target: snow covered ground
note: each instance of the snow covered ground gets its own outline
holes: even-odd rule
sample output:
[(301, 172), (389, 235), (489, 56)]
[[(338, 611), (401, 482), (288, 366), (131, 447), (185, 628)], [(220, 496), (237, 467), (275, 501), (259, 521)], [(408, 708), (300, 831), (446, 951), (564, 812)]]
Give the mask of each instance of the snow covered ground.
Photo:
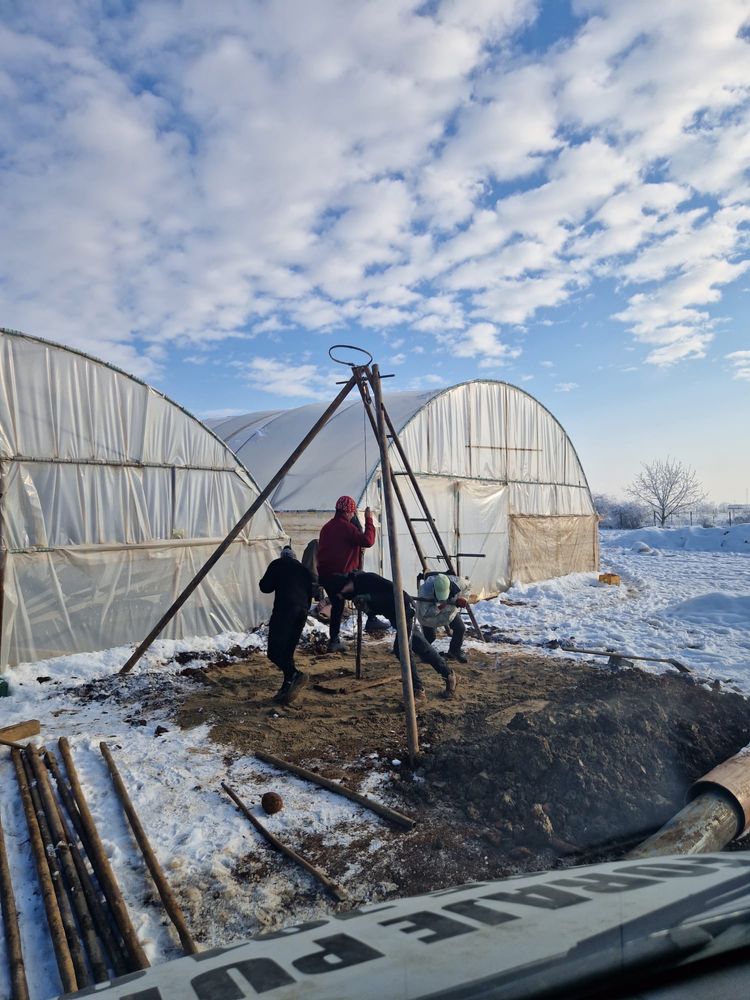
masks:
[[(750, 525), (738, 525), (730, 529), (690, 527), (674, 529), (651, 528), (634, 531), (607, 531), (601, 533), (601, 571), (618, 573), (622, 580), (621, 587), (599, 583), (597, 574), (574, 574), (554, 580), (514, 586), (499, 600), (485, 602), (476, 609), (479, 622), (495, 625), (509, 636), (531, 644), (555, 641), (580, 647), (678, 659), (701, 676), (730, 682), (744, 693), (750, 694)], [(642, 663), (643, 669), (662, 670), (665, 665)], [(571, 655), (557, 650), (550, 655)]]
[[(203, 948), (240, 940), (264, 926), (319, 916), (328, 911), (330, 901), (302, 870), (274, 858), (219, 786), (222, 780), (235, 789), (271, 830), (294, 847), (306, 833), (319, 832), (325, 841), (340, 845), (366, 833), (375, 847), (387, 827), (370, 813), (351, 802), (289, 776), (281, 776), (252, 757), (233, 759), (207, 739), (208, 726), (182, 732), (158, 709), (161, 690), (189, 683), (179, 676), (173, 656), (184, 650), (227, 650), (239, 643), (251, 649), (266, 645), (258, 635), (227, 634), (218, 638), (158, 642), (123, 684), (129, 691), (125, 702), (116, 696), (116, 673), (131, 651), (124, 647), (94, 654), (77, 654), (17, 667), (8, 672), (13, 697), (0, 700), (0, 725), (27, 718), (40, 718), (44, 743), (55, 750), (57, 737), (67, 734), (88, 801), (129, 908), (136, 932), (152, 964), (181, 955), (179, 944), (163, 923), (161, 906), (150, 903), (151, 885), (114, 792), (98, 743), (107, 741), (169, 881), (179, 885), (188, 925), (210, 930), (201, 934)], [(16, 895), (31, 995), (37, 1000), (55, 995), (61, 991), (51, 950), (9, 751), (0, 747), (0, 808)], [(274, 816), (265, 816), (258, 805), (261, 794), (273, 788), (283, 793), (285, 808)], [(110, 676), (112, 694), (104, 700), (77, 695), (90, 680)], [(341, 881), (354, 905), (365, 901), (357, 896), (357, 871), (351, 870)], [(8, 996), (7, 966), (0, 937), (0, 998)], [(145, 726), (133, 726), (134, 700), (144, 708)], [(376, 760), (365, 791), (375, 791), (380, 777)], [(253, 870), (272, 868), (261, 884), (254, 883)], [(249, 873), (246, 885), (238, 881), (233, 872), (236, 867)], [(169, 732), (155, 738), (155, 727), (162, 722)]]
[[(168, 686), (186, 684), (173, 657), (183, 650), (225, 651), (238, 644), (252, 649), (265, 645), (262, 636), (230, 634), (217, 638), (157, 642), (124, 683), (132, 699), (119, 699), (116, 673), (131, 651), (123, 648), (22, 665), (7, 672), (13, 697), (0, 700), (0, 725), (23, 718), (40, 718), (43, 738), (51, 747), (58, 736), (67, 734), (98, 825), (133, 914), (138, 934), (152, 962), (162, 962), (180, 953), (175, 940), (162, 923), (161, 910), (149, 901), (150, 887), (111, 785), (98, 745), (101, 739), (109, 744), (167, 874), (181, 885), (190, 884), (186, 908), (188, 924), (210, 927), (212, 937), (203, 944), (224, 944), (252, 933), (261, 922), (277, 920), (293, 907), (295, 920), (312, 918), (327, 909), (326, 896), (311, 889), (307, 876), (285, 866), (260, 884), (240, 884), (232, 873), (236, 866), (269, 865), (268, 853), (218, 786), (223, 779), (253, 806), (270, 786), (282, 790), (288, 808), (264, 821), (293, 846), (304, 832), (316, 831), (335, 844), (367, 833), (375, 850), (385, 836), (382, 823), (353, 804), (288, 777), (270, 776), (267, 768), (250, 757), (231, 758), (207, 740), (207, 726), (182, 732), (158, 708)], [(477, 618), (534, 647), (555, 640), (580, 646), (677, 658), (708, 679), (730, 679), (741, 691), (750, 692), (750, 525), (729, 530), (693, 528), (602, 533), (602, 569), (621, 575), (622, 587), (600, 585), (596, 574), (581, 574), (515, 587), (500, 598), (476, 606)], [(60, 989), (46, 938), (45, 923), (8, 751), (0, 750), (0, 808), (14, 876), (32, 997), (50, 997)], [(86, 685), (95, 678), (111, 678), (109, 698), (86, 698)], [(341, 881), (356, 906), (357, 872), (353, 870)], [(144, 707), (145, 726), (132, 725), (133, 697)], [(384, 772), (374, 769), (371, 790), (384, 794)], [(0, 956), (0, 997), (8, 991), (6, 962)], [(153, 732), (160, 721), (169, 731), (158, 738)], [(550, 649), (551, 656), (571, 655)]]

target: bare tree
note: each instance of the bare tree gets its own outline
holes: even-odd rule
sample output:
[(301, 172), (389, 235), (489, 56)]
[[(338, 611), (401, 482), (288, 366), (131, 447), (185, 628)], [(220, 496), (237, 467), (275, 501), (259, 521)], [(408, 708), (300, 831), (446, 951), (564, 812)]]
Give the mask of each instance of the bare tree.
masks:
[(649, 506), (659, 519), (660, 525), (664, 526), (668, 517), (703, 501), (706, 495), (693, 469), (667, 456), (667, 460), (657, 460), (651, 463), (643, 463), (642, 471), (626, 491), (631, 497)]

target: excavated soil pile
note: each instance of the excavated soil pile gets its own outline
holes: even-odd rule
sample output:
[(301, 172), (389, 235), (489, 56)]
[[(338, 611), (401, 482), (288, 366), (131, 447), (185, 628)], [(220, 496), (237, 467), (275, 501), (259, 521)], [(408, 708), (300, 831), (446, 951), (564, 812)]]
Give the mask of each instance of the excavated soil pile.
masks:
[(413, 775), (405, 769), (404, 725), (398, 665), (389, 652), (390, 642), (365, 642), (363, 682), (355, 681), (350, 656), (324, 654), (325, 643), (313, 636), (297, 656), (298, 666), (310, 673), (312, 682), (298, 705), (283, 709), (269, 701), (279, 677), (261, 653), (233, 666), (185, 671), (199, 686), (177, 711), (181, 725), (209, 722), (213, 739), (245, 754), (259, 747), (357, 787), (373, 768), (391, 770), (391, 803), (418, 817), (418, 829), (393, 841), (387, 858), (372, 858), (372, 878), (388, 879), (399, 868), (399, 891), (420, 892), (466, 879), (495, 877), (515, 871), (618, 857), (680, 809), (691, 782), (750, 742), (750, 704), (739, 695), (711, 690), (680, 674), (652, 675), (638, 669), (621, 670), (503, 647), (470, 650), (470, 664), (458, 668), (460, 680), (456, 698), (443, 701), (441, 679), (427, 666), (419, 666), (429, 698), (418, 706), (421, 755)]
[(639, 839), (668, 819), (682, 804), (690, 783), (750, 741), (749, 702), (734, 694), (719, 695), (680, 676), (653, 676), (639, 670), (611, 671), (599, 668), (576, 673), (576, 681), (543, 700), (533, 701), (511, 713), (501, 711), (467, 719), (464, 733), (435, 747), (424, 759), (425, 783), (409, 787), (408, 795), (429, 804), (451, 804), (472, 822), (496, 829), (498, 847), (532, 852), (552, 846), (565, 853), (610, 854)]

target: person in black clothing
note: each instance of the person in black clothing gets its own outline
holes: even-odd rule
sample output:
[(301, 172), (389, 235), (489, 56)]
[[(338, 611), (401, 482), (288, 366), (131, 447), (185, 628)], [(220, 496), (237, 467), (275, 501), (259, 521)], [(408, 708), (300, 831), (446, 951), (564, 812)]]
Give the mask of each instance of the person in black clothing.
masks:
[(280, 557), (271, 562), (259, 584), (259, 589), (264, 593), (275, 593), (274, 604), (269, 624), (267, 656), (283, 672), (283, 683), (272, 699), (278, 703), (289, 704), (296, 699), (308, 680), (308, 675), (296, 669), (294, 662), (294, 653), (306, 621), (312, 598), (312, 575), (299, 561), (290, 546), (285, 546)]
[[(393, 583), (380, 575), (368, 572), (356, 572), (349, 575), (349, 580), (340, 592), (343, 596), (351, 598), (358, 607), (373, 615), (383, 615), (396, 629), (396, 616), (395, 593)], [(408, 629), (411, 636), (411, 648), (421, 661), (430, 664), (445, 681), (444, 697), (451, 698), (456, 688), (457, 676), (438, 652), (425, 639), (418, 626), (414, 626), (415, 612), (412, 600), (408, 594), (404, 592), (405, 609)], [(425, 698), (426, 694), (412, 657), (411, 664), (412, 681), (415, 698)], [(394, 655), (399, 656), (398, 636), (393, 647)]]

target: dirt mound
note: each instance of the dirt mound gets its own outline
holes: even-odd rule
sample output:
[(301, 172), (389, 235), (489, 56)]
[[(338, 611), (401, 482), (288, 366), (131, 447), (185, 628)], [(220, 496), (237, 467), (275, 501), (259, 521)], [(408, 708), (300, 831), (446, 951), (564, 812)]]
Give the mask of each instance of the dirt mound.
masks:
[(551, 846), (559, 850), (592, 849), (606, 853), (629, 841), (637, 841), (667, 820), (681, 806), (690, 783), (750, 741), (750, 713), (747, 700), (732, 694), (718, 695), (682, 677), (649, 675), (637, 669), (613, 672), (602, 668), (590, 671), (545, 700), (533, 700), (506, 711), (489, 711), (480, 727), (474, 722), (464, 733), (433, 748), (424, 758), (425, 783), (405, 788), (406, 794), (429, 803), (451, 803), (478, 825), (496, 830), (498, 847), (510, 851), (518, 847), (535, 851)]

